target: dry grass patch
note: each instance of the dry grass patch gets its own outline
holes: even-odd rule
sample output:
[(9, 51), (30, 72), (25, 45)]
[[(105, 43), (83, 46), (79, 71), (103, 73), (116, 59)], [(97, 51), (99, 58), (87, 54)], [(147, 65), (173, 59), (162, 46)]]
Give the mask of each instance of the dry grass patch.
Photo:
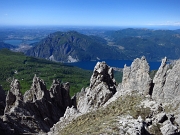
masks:
[(84, 134), (82, 135), (89, 134), (97, 135), (102, 134), (112, 134), (114, 135), (119, 134), (119, 127), (118, 118), (117, 116), (129, 114), (130, 115), (134, 117), (132, 118), (136, 118), (140, 115), (144, 118), (150, 113), (150, 109), (148, 108), (143, 108), (137, 107), (140, 103), (140, 101), (145, 97), (143, 97), (139, 95), (135, 95), (131, 96), (128, 95), (124, 97), (121, 97), (115, 101), (111, 103), (105, 108), (101, 108), (95, 111), (90, 112), (81, 116), (80, 116), (72, 121), (72, 122), (63, 129), (61, 130), (60, 134), (63, 135), (71, 135), (69, 134), (77, 135)]

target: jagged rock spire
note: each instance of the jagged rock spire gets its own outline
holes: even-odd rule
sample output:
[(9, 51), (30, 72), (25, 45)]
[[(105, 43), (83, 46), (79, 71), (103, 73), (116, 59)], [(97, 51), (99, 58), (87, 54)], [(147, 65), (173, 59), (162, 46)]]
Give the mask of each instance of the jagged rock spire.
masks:
[(99, 108), (101, 106), (107, 102), (113, 95), (116, 91), (116, 83), (114, 78), (113, 69), (108, 66), (105, 62), (98, 62), (95, 67), (92, 75), (90, 81), (90, 86), (85, 89), (81, 89), (83, 90), (77, 95), (81, 95), (78, 97), (78, 103), (77, 108), (81, 113), (85, 113), (90, 110)]
[(10, 87), (11, 85), (11, 88), (8, 92), (6, 98), (6, 106), (4, 112), (5, 113), (10, 112), (10, 109), (14, 107), (18, 106), (20, 100), (22, 100), (22, 94), (20, 92), (20, 83), (17, 79), (13, 79), (13, 82), (12, 80)]
[[(106, 83), (106, 85), (108, 85), (110, 89), (112, 87), (113, 88), (116, 83), (114, 77), (113, 68), (109, 67), (105, 62), (97, 62), (96, 66), (95, 67), (92, 75), (90, 81), (90, 88), (92, 88), (96, 86), (102, 82)], [(111, 90), (114, 91), (115, 94), (115, 91), (113, 89)]]
[[(71, 99), (69, 95), (69, 87), (70, 89), (69, 83), (64, 84), (60, 84), (59, 81), (53, 81), (53, 83), (50, 91), (47, 90), (44, 81), (35, 75), (33, 79), (33, 82), (31, 87), (30, 90), (26, 91), (23, 97), (21, 93), (20, 92), (20, 84), (18, 80), (14, 79), (11, 84), (11, 88), (7, 95), (6, 100), (6, 105), (3, 117), (3, 122), (5, 122), (9, 129), (7, 129), (8, 130), (12, 130), (12, 134), (21, 134), (28, 133), (34, 134), (39, 133), (48, 132), (53, 125), (54, 124), (59, 120), (59, 118), (63, 116), (67, 107), (71, 107), (72, 103)], [(1, 118), (0, 120), (0, 130), (1, 128)], [(2, 130), (6, 130), (6, 129), (6, 128)]]
[(161, 65), (156, 74), (155, 75), (153, 82), (154, 83), (154, 87), (152, 95), (152, 98), (158, 101), (168, 102), (172, 100), (178, 100), (180, 101), (179, 97), (180, 93), (180, 60), (178, 60), (172, 65), (166, 64), (167, 58), (165, 57), (162, 61)]
[(153, 99), (162, 99), (164, 97), (163, 88), (166, 80), (167, 72), (169, 65), (166, 64), (167, 60), (166, 56), (164, 59), (163, 58), (160, 66), (154, 77), (153, 81), (154, 85), (152, 96)]
[(31, 87), (30, 90), (26, 91), (24, 95), (24, 100), (25, 102), (30, 101), (35, 102), (37, 100), (41, 100), (43, 97), (47, 99), (48, 101), (50, 97), (48, 90), (47, 92), (47, 90), (46, 86), (43, 80), (36, 76), (36, 73), (33, 79), (33, 82)]
[(58, 107), (63, 109), (65, 111), (68, 106), (71, 107), (72, 105), (72, 103), (71, 98), (69, 94), (70, 88), (70, 84), (68, 82), (63, 84), (62, 84), (57, 80), (53, 80), (53, 81), (52, 85), (50, 89), (50, 94), (52, 100), (54, 100), (52, 101), (56, 103)]
[(122, 94), (125, 93), (131, 93), (132, 91), (137, 92), (139, 92), (145, 95), (149, 94), (149, 92), (151, 85), (152, 80), (151, 79), (149, 75), (149, 65), (146, 60), (144, 56), (140, 59), (138, 58), (133, 61), (130, 67), (127, 67), (125, 64), (123, 71), (123, 75), (121, 88)]

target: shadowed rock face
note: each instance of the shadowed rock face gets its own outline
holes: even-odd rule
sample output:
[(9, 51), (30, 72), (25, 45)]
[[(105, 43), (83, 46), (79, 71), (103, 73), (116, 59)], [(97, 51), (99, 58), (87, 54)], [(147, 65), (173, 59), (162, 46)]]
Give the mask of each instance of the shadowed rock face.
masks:
[(90, 86), (85, 89), (84, 89), (79, 93), (78, 102), (77, 108), (81, 113), (85, 113), (90, 110), (92, 109), (96, 109), (98, 108), (107, 102), (113, 95), (116, 91), (116, 83), (114, 78), (113, 69), (108, 66), (105, 62), (98, 62), (95, 67), (92, 75), (90, 81)]
[(139, 92), (145, 95), (149, 94), (149, 92), (151, 85), (152, 80), (151, 79), (149, 75), (149, 66), (144, 56), (140, 59), (138, 58), (133, 61), (130, 67), (127, 67), (125, 64), (123, 71), (123, 76), (121, 88), (122, 93), (131, 93), (132, 91)]
[(48, 132), (53, 125), (54, 124), (59, 120), (59, 118), (63, 116), (65, 112), (67, 106), (72, 106), (71, 97), (70, 99), (69, 92), (69, 85), (68, 83), (64, 84), (60, 84), (59, 82), (54, 80), (52, 85), (50, 91), (47, 90), (44, 81), (39, 78), (35, 76), (33, 79), (33, 82), (30, 90), (26, 91), (26, 92), (23, 97), (20, 91), (20, 86), (19, 81), (15, 79), (11, 84), (11, 88), (7, 95), (6, 100), (6, 105), (3, 117), (3, 122), (7, 124), (12, 132), (12, 134), (34, 133), (39, 133)]
[(6, 96), (5, 98), (5, 93), (1, 86), (0, 87), (0, 115), (3, 115), (4, 113), (5, 106), (5, 102)]

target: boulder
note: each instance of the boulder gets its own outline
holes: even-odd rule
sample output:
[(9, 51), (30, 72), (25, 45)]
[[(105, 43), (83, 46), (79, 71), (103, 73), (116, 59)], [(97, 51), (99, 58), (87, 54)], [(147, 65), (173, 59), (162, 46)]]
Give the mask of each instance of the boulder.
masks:
[(118, 122), (119, 120), (120, 126), (120, 133), (118, 134), (125, 135), (129, 134), (132, 135), (150, 135), (150, 134), (146, 129), (146, 124), (142, 119), (140, 115), (138, 118), (139, 119), (134, 119), (132, 116), (128, 115), (124, 116), (120, 116)]
[(177, 132), (177, 135), (180, 134), (179, 132), (178, 134), (178, 128), (171, 123), (172, 122), (168, 120), (164, 122), (162, 127), (160, 129), (162, 134), (165, 135), (175, 135)]
[(166, 113), (162, 112), (160, 114), (159, 112), (156, 116), (156, 121), (159, 123), (163, 123), (164, 121), (168, 120), (168, 116), (167, 118)]

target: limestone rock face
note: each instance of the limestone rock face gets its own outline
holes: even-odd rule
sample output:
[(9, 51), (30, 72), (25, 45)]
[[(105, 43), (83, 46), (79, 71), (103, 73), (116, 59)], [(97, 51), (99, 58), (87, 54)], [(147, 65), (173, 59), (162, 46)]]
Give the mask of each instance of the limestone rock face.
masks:
[(113, 95), (116, 91), (116, 83), (114, 78), (113, 69), (108, 66), (105, 62), (98, 62), (95, 67), (92, 75), (90, 81), (90, 86), (85, 89), (81, 89), (83, 90), (77, 95), (81, 95), (78, 97), (77, 109), (82, 113), (84, 113), (90, 110), (99, 108), (101, 106), (107, 102)]
[[(169, 106), (169, 112), (170, 112), (174, 113), (176, 117), (175, 121), (179, 124), (180, 124), (180, 97), (179, 99), (180, 91), (180, 60), (177, 60), (174, 64), (170, 66), (167, 64), (166, 63), (167, 59), (165, 57), (162, 61), (161, 65), (155, 76), (153, 81), (154, 85), (152, 96), (153, 99), (160, 103), (163, 103), (165, 107), (166, 106)], [(167, 124), (162, 127), (173, 127), (171, 128), (174, 129), (174, 126), (169, 126), (171, 125), (167, 123)], [(164, 134), (169, 134), (164, 131), (163, 130)], [(161, 128), (163, 129), (165, 128)]]
[[(11, 84), (11, 88), (8, 92), (7, 96), (6, 97), (6, 105), (3, 117), (2, 118), (3, 122), (8, 126), (6, 127), (10, 127), (10, 130), (8, 131), (13, 131), (10, 133), (15, 134), (24, 133), (29, 132), (36, 133), (40, 131), (40, 129), (36, 120), (32, 113), (32, 112), (29, 111), (26, 104), (23, 102), (23, 98), (21, 93), (20, 92), (20, 85), (18, 80), (16, 79), (14, 79)], [(15, 123), (17, 124), (14, 124)]]
[(133, 61), (130, 67), (127, 67), (125, 64), (123, 71), (123, 76), (121, 88), (121, 92), (124, 93), (132, 93), (130, 92), (135, 91), (141, 93), (145, 95), (149, 94), (152, 80), (151, 79), (149, 75), (149, 66), (144, 56), (140, 59), (138, 58)]
[(164, 93), (164, 97), (165, 101), (167, 99), (180, 100), (179, 98), (180, 92), (180, 60), (177, 60), (175, 64), (171, 70), (168, 70), (167, 75), (166, 81), (163, 89)]
[(44, 81), (35, 75), (33, 79), (33, 82), (31, 87), (30, 90), (26, 91), (24, 95), (24, 102), (35, 102), (36, 100), (40, 100), (44, 98), (47, 98), (45, 99), (50, 100), (50, 96), (49, 93), (46, 88)]
[(153, 81), (154, 85), (152, 96), (152, 98), (161, 102), (168, 102), (173, 100), (175, 101), (179, 100), (180, 90), (180, 60), (176, 61), (175, 63), (172, 67), (172, 69), (170, 69), (169, 65), (166, 64), (167, 59), (165, 57), (162, 61), (161, 65), (155, 76)]
[(18, 80), (16, 79), (14, 79), (11, 83), (10, 87), (11, 86), (10, 92), (9, 90), (6, 98), (6, 105), (4, 113), (10, 112), (13, 111), (14, 107), (18, 106), (19, 104), (19, 100), (22, 100), (22, 96), (20, 92), (20, 84)]
[(162, 62), (158, 70), (155, 75), (153, 80), (154, 86), (152, 96), (153, 99), (162, 99), (164, 96), (163, 88), (165, 83), (167, 74), (168, 66), (166, 63), (167, 62), (167, 58), (165, 57), (163, 60), (162, 58)]
[[(95, 67), (92, 75), (90, 81), (90, 86), (86, 88), (84, 88), (78, 93), (74, 96), (74, 101), (75, 99), (76, 103), (74, 103), (75, 107), (67, 108), (65, 113), (63, 117), (60, 118), (59, 122), (54, 125), (50, 132), (48, 132), (48, 135), (51, 135), (58, 134), (62, 128), (69, 124), (74, 119), (81, 115), (90, 111), (95, 110), (102, 106), (115, 94), (116, 90), (116, 83), (114, 78), (113, 69), (108, 66), (105, 62), (98, 62)], [(77, 107), (76, 105), (77, 102)]]
[(30, 90), (26, 91), (26, 92), (23, 97), (21, 93), (20, 92), (20, 86), (19, 81), (15, 79), (11, 84), (11, 88), (7, 95), (6, 100), (6, 105), (3, 117), (2, 118), (4, 123), (6, 123), (10, 128), (13, 134), (20, 134), (29, 133), (34, 134), (39, 133), (48, 132), (53, 125), (54, 124), (59, 120), (59, 118), (63, 116), (65, 112), (67, 106), (72, 106), (71, 97), (70, 99), (69, 92), (69, 84), (67, 83), (63, 85), (64, 84), (61, 84), (57, 81), (53, 81), (50, 91), (47, 90), (44, 81), (40, 79), (41, 78), (35, 76), (33, 79), (33, 82)]

